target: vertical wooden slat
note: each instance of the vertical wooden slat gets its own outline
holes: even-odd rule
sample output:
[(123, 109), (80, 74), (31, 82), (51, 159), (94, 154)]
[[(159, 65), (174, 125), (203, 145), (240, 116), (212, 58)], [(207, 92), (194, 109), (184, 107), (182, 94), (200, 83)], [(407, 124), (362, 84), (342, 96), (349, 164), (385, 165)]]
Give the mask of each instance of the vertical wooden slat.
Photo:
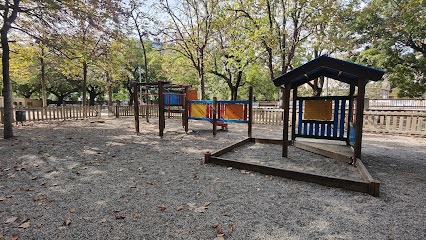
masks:
[(213, 130), (213, 135), (216, 136), (217, 132), (217, 124), (216, 120), (217, 108), (217, 98), (215, 97), (213, 97), (212, 113), (212, 117), (213, 121), (212, 120)]
[(339, 104), (339, 100), (335, 100), (334, 109), (334, 113), (333, 118), (334, 116), (333, 125), (333, 137), (337, 137), (338, 123)]
[(356, 158), (361, 159), (362, 136), (363, 122), (364, 103), (365, 91), (365, 85), (367, 81), (368, 80), (360, 78), (359, 80), (358, 78), (358, 93), (357, 98), (356, 117), (355, 138), (353, 163), (355, 166), (356, 162)]
[(410, 132), (412, 133), (416, 132), (417, 122), (418, 117), (417, 116), (413, 116), (412, 118), (412, 122), (411, 126), (412, 128)]
[(283, 131), (283, 142), (282, 157), (287, 157), (288, 155), (288, 132), (289, 112), (289, 103), (291, 86), (291, 82), (287, 84), (286, 85), (284, 89), (283, 100), (284, 104), (284, 112)]
[(341, 102), (340, 120), (339, 135), (339, 137), (343, 137), (344, 136), (344, 132), (345, 118), (346, 120), (345, 114), (346, 110), (345, 109), (346, 101), (344, 98)]

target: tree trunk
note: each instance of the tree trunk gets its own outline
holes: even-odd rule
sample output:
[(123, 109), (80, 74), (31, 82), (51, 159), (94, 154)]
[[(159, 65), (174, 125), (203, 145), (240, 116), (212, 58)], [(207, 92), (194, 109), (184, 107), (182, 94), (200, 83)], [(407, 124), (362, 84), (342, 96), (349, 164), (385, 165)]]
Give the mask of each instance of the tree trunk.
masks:
[(1, 34), (2, 57), (3, 79), (3, 86), (4, 108), (4, 138), (6, 139), (14, 137), (13, 130), (13, 108), (12, 89), (12, 85), (10, 77), (10, 73), (9, 70), (10, 66), (9, 57), (10, 59), (9, 53), (10, 51), (8, 41), (8, 28), (3, 27)]
[(106, 71), (107, 82), (108, 92), (108, 106), (112, 106), (113, 102), (112, 104), (112, 80), (110, 75), (108, 71)]
[(58, 98), (57, 102), (57, 106), (61, 106), (63, 104), (65, 96), (57, 96)]
[(96, 91), (90, 91), (89, 94), (89, 106), (93, 106), (95, 105), (95, 101), (96, 95), (97, 97)]
[(87, 93), (87, 67), (88, 67), (86, 62), (84, 60), (83, 65), (83, 77), (82, 96), (83, 94), (82, 99), (83, 113), (83, 117), (85, 118), (87, 117), (87, 113), (85, 109), (85, 108), (87, 105), (87, 101), (86, 97)]
[(41, 55), (40, 59), (41, 67), (41, 77), (42, 95), (42, 106), (44, 110), (43, 111), (45, 115), (47, 114), (46, 110), (47, 104), (46, 85), (45, 78), (45, 73), (44, 50), (44, 46), (42, 45), (40, 45), (41, 49)]

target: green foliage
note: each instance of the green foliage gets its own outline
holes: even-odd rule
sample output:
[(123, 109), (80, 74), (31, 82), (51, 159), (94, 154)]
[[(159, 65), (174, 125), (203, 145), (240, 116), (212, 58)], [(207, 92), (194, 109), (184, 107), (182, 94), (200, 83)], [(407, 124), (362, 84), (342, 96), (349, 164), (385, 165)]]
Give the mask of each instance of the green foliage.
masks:
[(393, 86), (399, 88), (398, 97), (409, 97), (414, 98), (425, 97), (426, 93), (426, 65), (425, 61), (426, 53), (426, 32), (425, 5), (422, 0), (404, 0), (400, 1), (384, 0), (374, 0), (368, 2), (366, 7), (361, 11), (357, 12), (356, 17), (350, 22), (353, 30), (361, 36), (357, 42), (368, 45), (363, 52), (357, 53), (352, 57), (356, 62), (385, 70), (389, 73), (385, 76)]

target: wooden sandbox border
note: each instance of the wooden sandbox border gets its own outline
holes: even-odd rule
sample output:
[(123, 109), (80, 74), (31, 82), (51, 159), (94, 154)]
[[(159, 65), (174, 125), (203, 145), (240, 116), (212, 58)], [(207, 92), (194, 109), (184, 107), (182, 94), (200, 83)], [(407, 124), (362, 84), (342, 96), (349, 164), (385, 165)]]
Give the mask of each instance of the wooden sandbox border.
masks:
[(363, 164), (359, 159), (356, 162), (355, 167), (357, 167), (364, 181), (357, 181), (331, 177), (320, 175), (307, 173), (264, 166), (257, 164), (241, 162), (229, 159), (220, 158), (220, 156), (246, 144), (250, 143), (273, 144), (278, 144), (282, 145), (283, 140), (279, 140), (255, 138), (248, 138), (222, 149), (214, 153), (205, 152), (205, 163), (213, 163), (219, 165), (252, 171), (258, 172), (264, 174), (282, 177), (295, 180), (309, 182), (331, 187), (340, 188), (353, 191), (367, 193), (375, 197), (379, 196), (380, 181), (373, 179)]

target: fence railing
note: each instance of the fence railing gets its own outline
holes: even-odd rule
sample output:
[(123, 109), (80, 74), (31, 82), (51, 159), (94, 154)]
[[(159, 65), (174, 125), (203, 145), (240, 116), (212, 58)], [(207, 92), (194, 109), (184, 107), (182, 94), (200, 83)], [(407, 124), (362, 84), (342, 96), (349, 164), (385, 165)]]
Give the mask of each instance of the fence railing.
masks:
[(421, 110), (426, 110), (426, 99), (369, 99), (369, 104), (368, 104), (370, 109), (382, 109), (397, 110), (401, 109), (402, 110), (406, 109)]
[[(426, 112), (422, 111), (382, 111), (370, 110), (364, 112), (364, 119), (363, 130), (365, 131), (387, 133), (396, 133), (420, 135), (426, 136)], [(271, 108), (254, 108), (253, 113), (254, 123), (261, 124), (268, 124), (279, 125), (283, 124), (283, 109)], [(290, 109), (290, 117), (292, 114), (292, 109)], [(296, 119), (298, 122), (298, 114), (296, 114)], [(346, 122), (344, 126), (347, 126)]]
[[(39, 107), (18, 107), (13, 109), (13, 116), (14, 122), (16, 119), (16, 111), (21, 110), (25, 111), (25, 121), (55, 120), (79, 119), (88, 118), (101, 118), (101, 106), (88, 106), (84, 108), (81, 106), (58, 106), (60, 107), (54, 106), (56, 107), (45, 107), (47, 108)], [(0, 108), (0, 122), (4, 122), (4, 108)]]

